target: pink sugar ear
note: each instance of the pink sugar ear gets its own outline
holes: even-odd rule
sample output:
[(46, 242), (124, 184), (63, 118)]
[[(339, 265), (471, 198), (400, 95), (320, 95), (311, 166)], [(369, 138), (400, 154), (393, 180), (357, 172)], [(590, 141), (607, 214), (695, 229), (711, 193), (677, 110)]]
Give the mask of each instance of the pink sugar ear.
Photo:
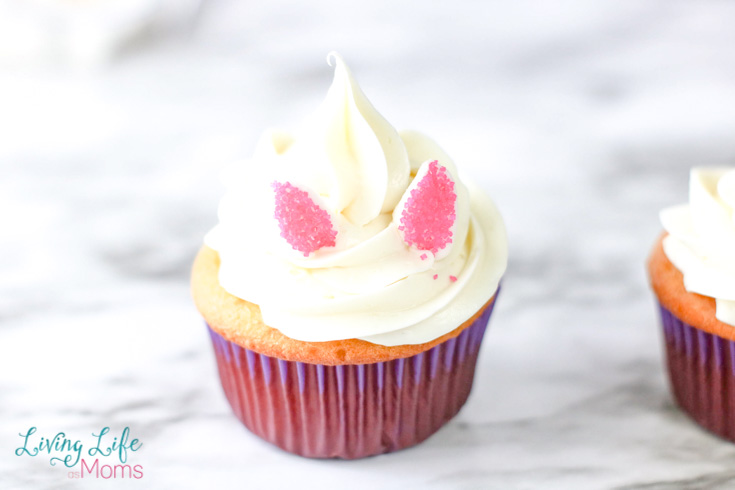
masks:
[(452, 228), (456, 219), (456, 211), (455, 207), (457, 196), (454, 190), (455, 183), (448, 174), (446, 168), (442, 166), (436, 160), (429, 163), (427, 172), (411, 191), (402, 211), (398, 229), (402, 232), (405, 243), (421, 250), (428, 250), (435, 254), (452, 242)]
[(335, 245), (337, 232), (334, 228), (329, 213), (313, 201), (307, 192), (292, 185), (288, 182), (282, 183), (276, 181), (272, 184), (275, 194), (275, 212), (274, 216), (278, 223), (281, 230), (281, 235), (294, 249), (303, 253), (305, 257), (323, 247)]

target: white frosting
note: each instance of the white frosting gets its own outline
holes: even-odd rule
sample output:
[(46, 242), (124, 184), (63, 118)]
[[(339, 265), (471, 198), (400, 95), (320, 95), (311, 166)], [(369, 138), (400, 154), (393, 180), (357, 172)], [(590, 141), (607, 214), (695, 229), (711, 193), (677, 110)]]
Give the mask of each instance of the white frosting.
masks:
[(661, 212), (661, 222), (669, 234), (664, 240), (663, 245), (666, 256), (684, 276), (684, 285), (687, 291), (714, 298), (716, 302), (716, 318), (725, 323), (735, 326), (735, 168), (693, 168), (690, 177), (690, 204), (667, 208)]
[[(219, 224), (205, 237), (205, 243), (220, 254), (219, 282), (228, 293), (259, 305), (265, 323), (295, 340), (322, 341), (356, 338), (387, 346), (426, 343), (454, 329), (478, 311), (496, 291), (507, 264), (507, 240), (503, 222), (494, 204), (477, 189), (468, 190), (459, 180), (453, 162), (431, 139), (415, 131), (398, 132), (371, 106), (342, 60), (333, 53), (328, 59), (335, 62), (335, 78), (323, 104), (295, 136), (274, 130), (264, 134), (251, 161), (228, 168), (224, 179), (227, 190), (219, 209)], [(456, 219), (453, 229), (453, 242), (434, 253), (407, 246), (398, 228), (403, 200), (433, 159), (446, 169), (454, 183)], [(307, 255), (293, 249), (281, 235), (274, 213), (273, 181), (287, 182), (307, 192), (330, 215), (337, 233), (336, 244)]]

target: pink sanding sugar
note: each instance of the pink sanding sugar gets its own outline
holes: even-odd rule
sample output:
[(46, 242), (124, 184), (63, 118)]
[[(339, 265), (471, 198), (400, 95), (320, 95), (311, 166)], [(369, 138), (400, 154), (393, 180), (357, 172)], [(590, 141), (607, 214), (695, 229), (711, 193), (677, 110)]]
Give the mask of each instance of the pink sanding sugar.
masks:
[(275, 218), (278, 222), (281, 230), (281, 235), (294, 249), (303, 253), (305, 257), (322, 247), (335, 245), (337, 232), (333, 226), (329, 213), (314, 202), (309, 196), (307, 192), (292, 185), (288, 182), (282, 183), (275, 181), (272, 185), (275, 192)]
[(456, 218), (455, 204), (457, 196), (454, 190), (454, 183), (448, 175), (445, 167), (440, 166), (437, 160), (430, 162), (428, 171), (411, 192), (402, 212), (399, 229), (403, 232), (404, 240), (408, 245), (413, 245), (422, 250), (428, 250), (435, 254), (452, 241), (452, 227)]

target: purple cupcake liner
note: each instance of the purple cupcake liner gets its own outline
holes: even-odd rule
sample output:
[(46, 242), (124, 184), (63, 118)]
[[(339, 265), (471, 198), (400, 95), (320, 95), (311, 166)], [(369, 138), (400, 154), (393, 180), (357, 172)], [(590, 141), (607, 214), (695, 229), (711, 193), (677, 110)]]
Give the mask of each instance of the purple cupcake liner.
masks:
[(227, 340), (209, 327), (224, 392), (235, 414), (251, 432), (289, 452), (308, 457), (354, 459), (394, 451), (414, 445), (426, 439), (457, 414), (467, 399), (471, 390), (478, 353), (494, 303), (494, 299), (475, 320), (457, 336), (415, 356), (378, 363), (334, 366), (287, 361), (254, 352)]
[(678, 405), (699, 424), (716, 435), (735, 442), (735, 342), (699, 329), (684, 322), (663, 306), (659, 304), (662, 319), (669, 376), (671, 387)]

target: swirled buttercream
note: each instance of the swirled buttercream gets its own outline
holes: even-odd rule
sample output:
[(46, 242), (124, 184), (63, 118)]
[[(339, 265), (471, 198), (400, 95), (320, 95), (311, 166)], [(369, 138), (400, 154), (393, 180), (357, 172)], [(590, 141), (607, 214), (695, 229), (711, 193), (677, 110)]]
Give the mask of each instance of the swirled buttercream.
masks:
[(668, 234), (663, 242), (664, 252), (673, 265), (683, 274), (686, 291), (714, 298), (716, 302), (716, 318), (724, 323), (735, 326), (735, 168), (693, 168), (690, 177), (689, 203), (668, 208), (661, 212), (661, 221)]
[[(323, 104), (295, 135), (271, 130), (262, 137), (251, 160), (228, 168), (223, 179), (227, 189), (219, 208), (219, 224), (205, 237), (205, 243), (220, 254), (219, 282), (226, 292), (260, 306), (264, 322), (294, 340), (323, 341), (356, 338), (387, 346), (426, 343), (456, 328), (480, 309), (496, 291), (507, 264), (507, 243), (504, 225), (495, 205), (476, 188), (468, 189), (459, 179), (453, 162), (439, 146), (423, 134), (413, 131), (398, 132), (372, 107), (341, 58), (333, 53), (328, 59), (335, 64), (335, 77)], [(437, 222), (443, 238), (422, 249), (417, 246), (434, 237), (423, 228), (408, 236), (406, 220), (417, 213), (422, 195), (432, 196), (435, 211), (445, 213)], [(310, 229), (322, 238), (298, 240), (298, 234)], [(312, 217), (314, 221), (299, 220), (298, 211)], [(424, 239), (413, 238), (424, 232)]]

